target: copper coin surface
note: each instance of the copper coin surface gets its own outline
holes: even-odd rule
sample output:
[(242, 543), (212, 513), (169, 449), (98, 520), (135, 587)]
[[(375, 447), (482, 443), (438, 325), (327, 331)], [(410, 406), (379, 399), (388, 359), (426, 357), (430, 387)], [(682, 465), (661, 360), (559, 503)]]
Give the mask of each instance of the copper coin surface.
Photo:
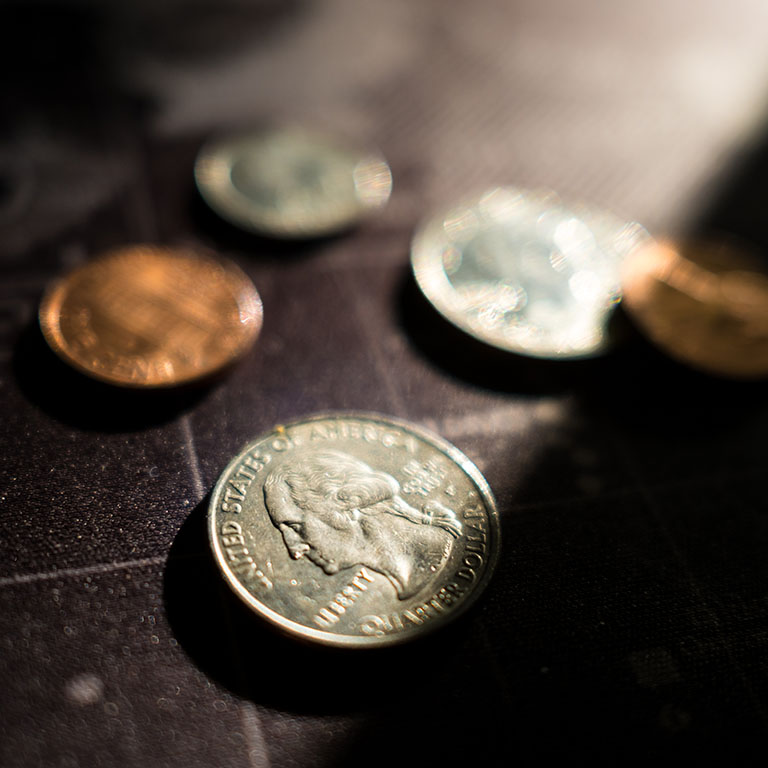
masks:
[(638, 250), (625, 264), (622, 281), (625, 307), (640, 328), (650, 339), (671, 356), (696, 368), (727, 377), (748, 379), (768, 376), (768, 270), (755, 259), (728, 243), (685, 243), (659, 242)]
[(476, 466), (457, 448), (414, 424), (377, 414), (333, 413), (317, 415), (276, 427), (244, 447), (224, 470), (211, 496), (208, 520), (213, 555), (226, 581), (245, 604), (274, 627), (292, 637), (338, 647), (359, 648), (397, 644), (414, 639), (448, 624), (469, 607), (486, 587), (499, 554), (500, 524), (492, 491)]
[(262, 302), (250, 279), (233, 263), (182, 248), (135, 245), (114, 250), (72, 271), (47, 289), (40, 306), (39, 321), (47, 342), (60, 357), (85, 374), (108, 383), (135, 388), (169, 387), (190, 382), (211, 374), (237, 359), (253, 343), (262, 325)]

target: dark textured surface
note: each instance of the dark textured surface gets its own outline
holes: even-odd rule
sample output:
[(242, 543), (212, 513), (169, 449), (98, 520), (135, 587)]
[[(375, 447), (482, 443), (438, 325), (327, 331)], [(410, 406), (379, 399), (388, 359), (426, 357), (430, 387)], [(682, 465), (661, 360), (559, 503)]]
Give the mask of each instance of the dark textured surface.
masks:
[[(700, 2), (398, 1), (115, 2), (7, 2), (0, 6), (0, 60), (6, 74), (0, 104), (0, 766), (166, 766), (539, 765), (549, 758), (570, 764), (652, 765), (763, 765), (768, 737), (768, 496), (764, 488), (768, 405), (765, 384), (736, 385), (695, 374), (665, 359), (627, 326), (625, 344), (606, 359), (562, 365), (519, 359), (484, 348), (449, 327), (423, 302), (409, 275), (408, 252), (412, 226), (432, 209), (495, 182), (552, 187), (639, 220), (656, 232), (724, 230), (764, 248), (766, 199), (763, 109), (768, 81), (765, 4)], [(333, 409), (373, 410), (409, 419), (440, 432), (478, 463), (498, 497), (504, 536), (499, 570), (482, 600), (457, 624), (410, 647), (356, 654), (301, 646), (270, 634), (228, 593), (209, 555), (204, 523), (208, 494), (220, 471), (244, 442), (281, 421)], [(263, 298), (266, 322), (258, 345), (236, 369), (206, 388), (158, 395), (115, 391), (72, 373), (45, 348), (34, 320), (45, 282), (107, 246), (146, 241), (203, 245), (235, 259), (254, 280)], [(392, 163), (396, 191), (384, 214), (340, 238), (302, 244), (276, 243), (240, 234), (208, 212), (193, 192), (190, 164), (206, 135), (229, 126), (286, 119), (322, 124), (380, 146)]]

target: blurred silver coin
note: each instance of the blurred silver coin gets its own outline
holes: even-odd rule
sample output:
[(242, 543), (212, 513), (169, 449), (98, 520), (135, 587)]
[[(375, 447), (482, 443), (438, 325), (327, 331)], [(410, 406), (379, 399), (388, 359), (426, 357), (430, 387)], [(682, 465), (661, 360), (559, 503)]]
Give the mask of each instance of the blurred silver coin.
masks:
[(225, 469), (214, 490), (209, 509), (209, 533), (215, 558), (230, 587), (259, 615), (290, 635), (332, 646), (363, 647), (399, 644), (438, 628), (462, 613), (485, 588), (497, 559), (500, 541), (499, 523), (493, 495), (478, 469), (457, 449), (440, 438), (405, 422), (377, 415), (327, 414), (280, 426), (247, 445)]
[(214, 140), (202, 147), (195, 162), (195, 180), (203, 198), (221, 216), (239, 227), (268, 236), (290, 238), (316, 237), (335, 233), (355, 223), (370, 211), (382, 207), (390, 196), (392, 185), (390, 169), (382, 157), (344, 144), (326, 135), (297, 128), (263, 130)]
[(473, 336), (498, 348), (534, 357), (553, 358), (576, 358), (597, 355), (609, 346), (607, 325), (611, 312), (620, 299), (620, 269), (622, 261), (636, 247), (650, 238), (639, 224), (623, 222), (606, 213), (583, 207), (567, 207), (553, 194), (507, 187), (492, 189), (428, 221), (414, 236), (412, 248), (412, 268), (422, 292), (444, 317)]

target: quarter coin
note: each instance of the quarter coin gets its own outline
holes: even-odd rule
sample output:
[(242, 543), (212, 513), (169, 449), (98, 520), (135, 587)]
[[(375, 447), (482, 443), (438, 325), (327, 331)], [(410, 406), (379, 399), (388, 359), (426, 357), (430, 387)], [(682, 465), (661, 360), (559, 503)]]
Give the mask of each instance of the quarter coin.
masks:
[(625, 264), (623, 279), (626, 310), (643, 332), (669, 355), (696, 368), (718, 375), (742, 379), (760, 378), (768, 375), (768, 271), (765, 266), (742, 250), (727, 242), (696, 242), (686, 243), (660, 242), (638, 250)]
[(190, 382), (211, 374), (238, 358), (254, 342), (262, 323), (262, 302), (250, 279), (233, 263), (180, 248), (135, 245), (114, 250), (72, 271), (47, 289), (39, 309), (40, 326), (49, 345), (62, 359), (85, 374), (111, 384), (138, 388), (167, 387)]
[(500, 538), (497, 511), (491, 491), (477, 468), (458, 449), (436, 436), (403, 421), (382, 416), (339, 413), (315, 416), (277, 427), (247, 445), (229, 464), (215, 486), (209, 508), (209, 533), (215, 559), (228, 584), (253, 611), (284, 632), (296, 637), (338, 647), (384, 646), (404, 642), (441, 627), (465, 611), (486, 586), (498, 556)]
[(201, 148), (195, 164), (195, 179), (201, 195), (218, 214), (235, 225), (262, 235), (285, 238), (307, 238), (333, 234), (355, 223), (369, 212), (383, 206), (388, 200), (392, 185), (390, 169), (382, 156), (346, 145), (326, 135), (297, 128), (285, 128), (260, 131), (213, 140)]
[(426, 222), (417, 232), (412, 243), (412, 265), (417, 283), (426, 297), (446, 319), (483, 342), (511, 352), (541, 358), (578, 358), (596, 355), (609, 348), (608, 320), (620, 297), (620, 266), (627, 254), (649, 237), (642, 226), (622, 221), (605, 212), (563, 204), (555, 195), (507, 187), (494, 189), (466, 201)]

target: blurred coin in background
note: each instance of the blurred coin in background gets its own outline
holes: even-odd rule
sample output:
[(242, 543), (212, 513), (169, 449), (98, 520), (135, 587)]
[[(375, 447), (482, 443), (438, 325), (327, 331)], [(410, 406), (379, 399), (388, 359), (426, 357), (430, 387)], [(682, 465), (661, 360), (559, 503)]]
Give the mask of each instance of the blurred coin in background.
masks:
[(496, 188), (467, 200), (426, 222), (415, 235), (412, 246), (412, 268), (422, 292), (444, 317), (479, 340), (507, 351), (534, 357), (558, 359), (588, 357), (604, 352), (612, 343), (607, 329), (610, 316), (621, 296), (620, 267), (626, 255), (649, 237), (643, 228), (596, 209), (564, 205), (554, 194), (507, 187)]
[(203, 146), (197, 157), (194, 170), (197, 186), (203, 198), (220, 216), (235, 225), (258, 234), (281, 238), (310, 238), (334, 234), (356, 223), (367, 214), (383, 206), (389, 198), (393, 179), (386, 161), (379, 154), (367, 152), (321, 133), (298, 128), (261, 130), (212, 140)]
[(701, 370), (728, 377), (750, 379), (768, 375), (768, 269), (756, 258), (731, 242), (650, 242), (634, 253), (625, 263), (623, 273), (624, 307), (637, 325), (651, 340), (672, 357)]
[(233, 263), (182, 248), (135, 245), (114, 250), (70, 272), (47, 289), (39, 308), (39, 321), (46, 341), (63, 360), (88, 375), (105, 382), (128, 387), (169, 387), (204, 378), (234, 361), (250, 347), (260, 331), (262, 320), (262, 302), (251, 280)]

